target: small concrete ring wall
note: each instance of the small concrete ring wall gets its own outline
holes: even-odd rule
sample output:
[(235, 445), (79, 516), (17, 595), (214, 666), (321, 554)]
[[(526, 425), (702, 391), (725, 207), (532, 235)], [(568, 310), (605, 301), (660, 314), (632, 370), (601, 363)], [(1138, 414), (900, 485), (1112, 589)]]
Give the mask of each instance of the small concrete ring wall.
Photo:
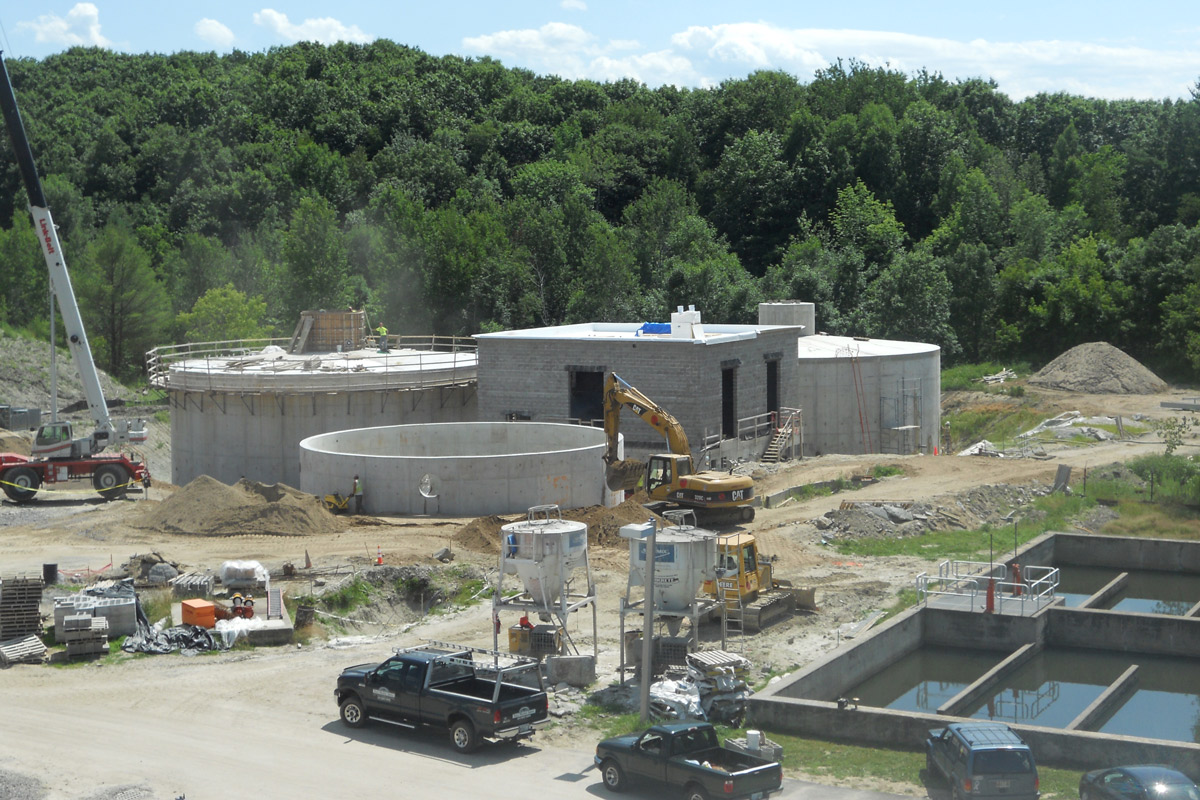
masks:
[[(556, 504), (563, 509), (615, 503), (614, 496), (604, 486), (605, 433), (599, 429), (575, 425), (528, 422), (476, 422), (386, 426), (339, 431), (312, 436), (300, 441), (301, 490), (321, 497), (335, 491), (349, 493), (354, 474), (360, 476), (364, 485), (364, 511), (374, 514), (466, 516), (519, 513), (535, 505)], [(421, 493), (424, 476), (431, 477), (430, 496)]]

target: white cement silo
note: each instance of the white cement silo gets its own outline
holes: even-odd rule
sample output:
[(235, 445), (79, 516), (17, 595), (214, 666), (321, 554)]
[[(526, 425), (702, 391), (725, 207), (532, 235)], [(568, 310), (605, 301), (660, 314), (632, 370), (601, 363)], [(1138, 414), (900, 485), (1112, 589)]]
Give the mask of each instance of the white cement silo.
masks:
[(526, 520), (507, 524), (501, 527), (502, 569), (505, 574), (518, 575), (529, 598), (547, 612), (551, 611), (560, 599), (564, 586), (570, 581), (575, 570), (587, 561), (587, 527), (585, 523), (562, 519), (557, 506), (541, 506), (530, 509)]
[[(568, 625), (570, 614), (588, 605), (592, 606), (593, 669), (598, 646), (595, 588), (589, 560), (587, 527), (585, 523), (563, 519), (558, 504), (531, 506), (524, 520), (503, 525), (500, 531), (499, 567), (493, 600), (494, 640), (498, 650), (502, 611), (511, 610), (523, 611), (520, 623), (510, 630), (510, 651), (539, 656), (558, 653), (563, 650), (579, 653)], [(507, 588), (506, 579), (515, 578), (521, 583), (519, 588)], [(535, 625), (528, 619), (532, 612), (545, 624)], [(514, 640), (523, 649), (527, 644), (532, 650), (514, 650)], [(530, 642), (523, 637), (531, 634)]]

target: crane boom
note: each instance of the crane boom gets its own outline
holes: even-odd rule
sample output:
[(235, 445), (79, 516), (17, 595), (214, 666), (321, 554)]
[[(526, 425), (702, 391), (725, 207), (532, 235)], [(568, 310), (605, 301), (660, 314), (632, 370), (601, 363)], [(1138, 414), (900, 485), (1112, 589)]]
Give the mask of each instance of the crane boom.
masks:
[[(96, 428), (88, 438), (72, 442), (69, 432), (65, 437), (68, 441), (50, 441), (64, 438), (43, 436), (40, 431), (34, 446), (34, 455), (71, 455), (71, 446), (76, 443), (83, 456), (98, 453), (111, 444), (145, 442), (147, 434), (144, 420), (119, 420), (115, 424), (109, 413), (57, 233), (45, 196), (18, 107), (6, 64), (0, 53), (0, 71), (4, 80), (0, 83), (0, 104), (21, 175), (29, 198), (34, 227), (49, 273), (51, 286), (63, 320), (69, 348), (80, 376), (89, 410)], [(65, 423), (56, 423), (60, 430)]]

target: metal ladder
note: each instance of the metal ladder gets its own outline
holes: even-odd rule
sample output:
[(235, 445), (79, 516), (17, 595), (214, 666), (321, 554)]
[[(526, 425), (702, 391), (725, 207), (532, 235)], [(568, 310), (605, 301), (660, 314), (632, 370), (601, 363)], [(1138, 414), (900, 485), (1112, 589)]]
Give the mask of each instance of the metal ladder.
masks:
[(791, 437), (791, 428), (777, 429), (765, 450), (761, 460), (766, 463), (778, 463), (781, 459), (781, 454), (785, 445)]
[(744, 638), (744, 621), (743, 606), (738, 587), (722, 589), (722, 650), (744, 652), (745, 647)]

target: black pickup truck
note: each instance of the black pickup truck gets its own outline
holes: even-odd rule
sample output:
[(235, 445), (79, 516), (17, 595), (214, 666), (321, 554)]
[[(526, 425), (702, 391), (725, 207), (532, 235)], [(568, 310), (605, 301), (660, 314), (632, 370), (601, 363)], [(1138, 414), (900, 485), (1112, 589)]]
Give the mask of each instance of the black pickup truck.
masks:
[(652, 781), (682, 791), (684, 800), (707, 800), (711, 798), (728, 798), (732, 800), (761, 800), (782, 789), (782, 771), (780, 763), (745, 754), (720, 746), (716, 732), (710, 723), (687, 722), (655, 726), (642, 733), (616, 737), (602, 741), (596, 746), (595, 761), (606, 789), (621, 792), (633, 781)]
[[(433, 726), (448, 729), (454, 749), (466, 753), (476, 749), (483, 739), (517, 740), (531, 737), (536, 729), (548, 723), (548, 697), (542, 686), (539, 666), (536, 660), (495, 652), (438, 643), (400, 649), (383, 663), (362, 664), (346, 668), (338, 677), (335, 694), (342, 720), (351, 727), (361, 727), (369, 718), (405, 727)], [(476, 660), (476, 653), (486, 656)]]

